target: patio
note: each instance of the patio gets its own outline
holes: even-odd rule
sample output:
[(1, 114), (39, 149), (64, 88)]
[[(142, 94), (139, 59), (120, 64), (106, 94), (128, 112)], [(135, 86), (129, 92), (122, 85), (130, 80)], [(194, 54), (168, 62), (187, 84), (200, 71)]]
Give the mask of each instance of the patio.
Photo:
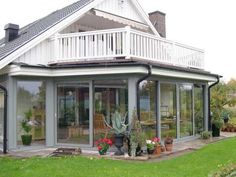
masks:
[[(146, 161), (159, 161), (164, 160), (183, 155), (184, 154), (197, 150), (201, 148), (207, 144), (214, 143), (221, 140), (230, 138), (236, 136), (236, 133), (222, 132), (220, 137), (215, 137), (208, 140), (206, 140), (198, 139), (179, 142), (175, 142), (173, 147), (173, 151), (169, 152), (162, 152), (161, 156), (151, 155), (145, 155), (133, 158), (128, 156), (128, 153), (123, 156), (115, 156), (114, 153), (113, 148), (111, 148), (107, 155), (100, 156), (96, 148), (90, 149), (86, 148), (86, 149), (82, 148), (82, 154), (80, 155), (95, 158), (101, 157), (110, 159), (119, 160), (125, 160)], [(49, 148), (41, 147), (41, 148), (34, 146), (36, 147), (24, 147), (23, 149), (12, 151), (11, 150), (7, 156), (12, 156), (18, 158), (27, 158), (35, 156), (44, 157), (48, 157), (58, 148)], [(5, 155), (0, 153), (0, 157)]]

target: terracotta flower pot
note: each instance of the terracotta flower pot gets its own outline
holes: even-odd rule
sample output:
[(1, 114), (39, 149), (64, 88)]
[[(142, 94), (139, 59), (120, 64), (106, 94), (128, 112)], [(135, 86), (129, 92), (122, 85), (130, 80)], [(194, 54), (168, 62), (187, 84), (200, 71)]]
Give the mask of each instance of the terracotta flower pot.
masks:
[(161, 145), (157, 145), (155, 148), (154, 154), (159, 155), (161, 154), (162, 150), (161, 149)]
[(172, 151), (173, 145), (174, 144), (165, 144), (166, 151)]

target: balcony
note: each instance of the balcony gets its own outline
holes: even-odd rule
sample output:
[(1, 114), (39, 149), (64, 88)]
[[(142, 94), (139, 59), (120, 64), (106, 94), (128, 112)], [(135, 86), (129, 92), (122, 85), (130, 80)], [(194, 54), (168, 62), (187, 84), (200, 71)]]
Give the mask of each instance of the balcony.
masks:
[(52, 54), (50, 64), (61, 63), (67, 63), (83, 61), (96, 60), (108, 60), (118, 58), (130, 59), (133, 58), (143, 59), (165, 64), (190, 68), (204, 69), (204, 51), (199, 49), (178, 43), (161, 38), (157, 36), (135, 30), (134, 30), (129, 27), (124, 28), (95, 31), (84, 32), (78, 33), (62, 34), (58, 34), (52, 38)]

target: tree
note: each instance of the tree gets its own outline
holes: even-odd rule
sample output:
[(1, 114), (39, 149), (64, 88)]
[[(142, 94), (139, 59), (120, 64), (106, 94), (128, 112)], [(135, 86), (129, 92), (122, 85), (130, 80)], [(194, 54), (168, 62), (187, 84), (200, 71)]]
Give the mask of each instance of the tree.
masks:
[[(235, 88), (233, 87), (232, 86), (232, 82), (225, 84), (224, 82), (220, 82), (220, 83), (212, 88), (211, 93), (211, 110), (213, 115), (213, 119), (219, 119), (221, 118), (223, 113), (225, 110), (225, 106), (229, 106), (231, 107), (235, 105), (236, 103), (236, 98), (231, 96), (232, 90)], [(236, 85), (236, 82), (234, 82), (235, 83)], [(233, 85), (234, 87), (234, 84)]]

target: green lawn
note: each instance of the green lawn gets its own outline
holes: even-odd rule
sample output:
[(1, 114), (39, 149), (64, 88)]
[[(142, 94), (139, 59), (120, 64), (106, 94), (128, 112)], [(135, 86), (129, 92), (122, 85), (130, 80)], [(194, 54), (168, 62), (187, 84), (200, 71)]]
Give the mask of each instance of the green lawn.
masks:
[(156, 176), (165, 177), (207, 177), (210, 172), (218, 170), (220, 166), (232, 163), (236, 163), (236, 138), (226, 140), (206, 146), (198, 151), (168, 160), (159, 162), (132, 162), (101, 159), (93, 159), (82, 157), (45, 158), (16, 159), (12, 158), (0, 158), (0, 177), (5, 177), (60, 177), (64, 176), (69, 177), (108, 177), (158, 177)]

